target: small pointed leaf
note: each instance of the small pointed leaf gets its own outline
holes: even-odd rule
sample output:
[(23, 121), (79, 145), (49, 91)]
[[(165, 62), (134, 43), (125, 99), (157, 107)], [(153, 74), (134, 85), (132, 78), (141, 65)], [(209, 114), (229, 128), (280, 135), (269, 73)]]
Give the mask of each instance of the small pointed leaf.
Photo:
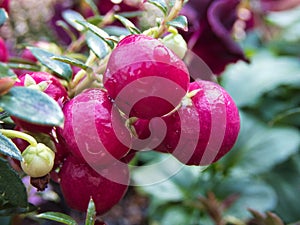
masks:
[(85, 2), (89, 5), (92, 10), (94, 14), (95, 15), (99, 15), (99, 13), (98, 8), (93, 0), (85, 0)]
[(59, 77), (68, 81), (72, 78), (72, 70), (69, 64), (55, 60), (52, 59), (52, 57), (58, 56), (50, 52), (34, 47), (28, 47), (28, 48), (32, 53), (39, 61), (42, 64), (48, 68), (54, 71)]
[(88, 47), (93, 51), (95, 55), (101, 59), (105, 57), (109, 52), (109, 48), (107, 44), (99, 37), (90, 31), (89, 30), (86, 34), (86, 39)]
[(85, 19), (82, 15), (75, 11), (71, 10), (67, 10), (62, 13), (62, 17), (72, 26), (79, 31), (83, 31), (85, 27), (77, 23), (76, 21), (85, 21)]
[(185, 31), (187, 31), (188, 27), (188, 21), (186, 17), (182, 15), (179, 16), (172, 20), (166, 23), (169, 25), (180, 29), (181, 29)]
[(14, 71), (10, 69), (8, 65), (0, 62), (0, 78), (4, 77), (8, 77), (15, 78), (18, 76), (13, 72)]
[(112, 47), (113, 49), (114, 45), (113, 41), (109, 40), (110, 37), (109, 36), (105, 31), (94, 25), (85, 21), (75, 21), (80, 24), (86, 28), (90, 31), (92, 32), (108, 44), (111, 49)]
[(21, 119), (32, 123), (50, 126), (60, 126), (63, 124), (64, 116), (60, 107), (57, 102), (46, 94), (38, 90), (31, 89), (26, 87), (13, 87), (7, 94), (0, 96), (0, 106), (11, 115)]
[(5, 136), (1, 134), (1, 130), (0, 133), (0, 153), (7, 156), (11, 157), (20, 161), (22, 160), (22, 156), (20, 151), (16, 146), (10, 139)]
[(16, 63), (8, 63), (7, 66), (8, 64), (9, 68), (14, 69), (31, 70), (29, 71), (39, 71), (41, 70), (40, 66), (30, 64)]
[(76, 221), (71, 217), (68, 215), (62, 213), (56, 212), (44, 212), (46, 213), (42, 213), (35, 216), (38, 218), (46, 219), (50, 220), (65, 224), (70, 225), (77, 225)]
[(113, 36), (119, 36), (123, 35), (125, 36), (130, 35), (130, 32), (126, 28), (118, 26), (113, 26), (114, 25), (110, 26), (106, 26), (105, 28), (102, 29), (110, 35)]
[(130, 32), (130, 33), (135, 34), (140, 34), (141, 32), (131, 21), (124, 17), (120, 15), (114, 15), (114, 17), (120, 21)]
[(76, 59), (71, 58), (63, 56), (55, 56), (51, 57), (52, 59), (62, 62), (75, 66), (79, 67), (87, 71), (92, 72), (92, 68), (86, 65), (82, 62)]
[(85, 225), (94, 225), (95, 221), (96, 213), (95, 205), (93, 199), (91, 198), (88, 205), (87, 214), (86, 218)]
[(162, 11), (165, 16), (167, 15), (168, 9), (167, 5), (165, 1), (166, 0), (148, 0), (147, 2), (151, 4), (156, 6), (157, 7)]
[(6, 10), (2, 8), (0, 8), (0, 26), (2, 26), (6, 21), (8, 17)]

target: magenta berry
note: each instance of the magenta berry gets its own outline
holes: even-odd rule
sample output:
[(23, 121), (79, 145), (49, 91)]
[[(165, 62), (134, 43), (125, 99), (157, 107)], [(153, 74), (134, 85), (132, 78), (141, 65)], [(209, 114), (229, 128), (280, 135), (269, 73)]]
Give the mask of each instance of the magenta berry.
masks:
[[(188, 165), (208, 165), (218, 160), (228, 152), (233, 146), (237, 138), (239, 132), (240, 124), (238, 109), (231, 97), (222, 87), (215, 83), (207, 81), (198, 81), (190, 84), (189, 93), (183, 102), (179, 110), (167, 116), (161, 118), (165, 124), (167, 132), (162, 141), (156, 146), (154, 150), (165, 153), (170, 152), (181, 162)], [(150, 135), (149, 125), (152, 128), (151, 136), (156, 137), (163, 127), (155, 121), (150, 125), (148, 120), (138, 120), (133, 125), (139, 138), (141, 139), (148, 138)], [(149, 143), (154, 142), (150, 138)]]
[(119, 169), (111, 167), (107, 169), (107, 173), (114, 173), (118, 172), (120, 179), (124, 182), (120, 183), (115, 182), (107, 177), (103, 177), (100, 173), (92, 169), (88, 164), (79, 161), (74, 157), (72, 156), (67, 158), (62, 167), (59, 175), (61, 180), (60, 184), (63, 195), (67, 203), (70, 207), (80, 211), (86, 212), (89, 201), (91, 196), (95, 204), (96, 210), (98, 214), (102, 214), (106, 212), (111, 209), (114, 205), (118, 203), (125, 193), (127, 189), (129, 181), (129, 171), (127, 166), (119, 171), (113, 171)]
[(66, 99), (67, 101), (68, 95), (66, 89), (65, 89), (57, 78), (51, 74), (50, 74), (46, 72), (31, 72), (18, 77), (20, 81), (15, 83), (15, 86), (27, 86), (26, 83), (26, 78), (28, 78), (28, 76), (34, 80), (35, 84), (30, 84), (33, 85), (37, 85), (41, 83), (41, 82), (45, 82), (48, 84), (44, 90), (41, 91), (43, 91), (52, 98), (57, 101), (63, 103)]
[(143, 35), (129, 35), (120, 41), (116, 48), (112, 51), (104, 76), (104, 85), (107, 90), (110, 97), (115, 100), (117, 106), (127, 115), (131, 117), (135, 117), (147, 119), (159, 116), (163, 116), (173, 110), (180, 102), (186, 93), (188, 87), (189, 77), (187, 68), (182, 60), (173, 52), (166, 47), (159, 40)]
[(233, 100), (230, 96), (222, 87), (215, 83), (208, 81), (198, 81), (190, 84), (189, 89), (189, 93), (194, 92), (189, 105), (183, 105), (178, 111), (177, 122), (169, 123), (169, 129), (172, 133), (168, 134), (162, 144), (162, 145), (157, 148), (162, 151), (168, 150), (180, 161), (188, 165), (207, 165), (217, 161), (227, 153), (233, 146), (238, 136), (240, 126), (240, 122), (238, 109)]
[[(55, 100), (61, 105), (67, 100), (68, 96), (67, 92), (66, 90), (55, 76), (46, 72), (30, 72), (32, 73), (22, 75), (17, 78), (20, 80), (13, 85), (18, 86), (29, 86), (33, 88), (39, 89)], [(33, 132), (38, 132), (49, 133), (52, 129), (52, 127), (34, 124), (29, 123), (29, 122), (18, 119), (19, 118), (12, 117), (12, 118), (17, 125), (25, 130)]]
[(65, 140), (68, 147), (72, 154), (82, 161), (85, 161), (90, 164), (96, 166), (100, 166), (108, 164), (117, 159), (118, 160), (127, 154), (130, 148), (130, 134), (125, 126), (125, 122), (108, 97), (106, 92), (100, 89), (89, 89), (74, 97), (74, 98), (64, 105), (63, 111), (65, 116), (64, 129), (60, 130), (60, 134)]

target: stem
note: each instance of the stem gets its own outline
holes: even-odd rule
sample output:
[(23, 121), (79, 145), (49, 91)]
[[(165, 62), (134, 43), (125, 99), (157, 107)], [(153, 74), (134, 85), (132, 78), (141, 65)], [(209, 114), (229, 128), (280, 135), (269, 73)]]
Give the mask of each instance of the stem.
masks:
[(32, 137), (32, 136), (22, 132), (13, 130), (0, 129), (0, 132), (5, 136), (9, 138), (18, 138), (22, 139), (26, 141), (32, 146), (37, 146), (37, 143), (36, 139)]
[[(72, 87), (75, 87), (86, 74), (86, 71), (82, 69), (75, 75), (75, 76), (72, 82)], [(85, 64), (88, 66), (91, 66), (97, 58), (95, 54), (94, 53), (90, 51), (90, 54)]]
[(79, 50), (83, 45), (85, 42), (85, 35), (81, 35), (78, 39), (70, 44), (66, 51), (67, 52), (75, 52)]
[(182, 8), (184, 4), (184, 0), (176, 0), (174, 5), (171, 10), (168, 16), (163, 20), (158, 29), (156, 33), (154, 38), (157, 38), (163, 35), (168, 29), (167, 22), (171, 21), (172, 20), (177, 17)]
[[(82, 69), (74, 76), (74, 77), (72, 82), (69, 85), (69, 96), (72, 97), (74, 96), (78, 89), (82, 89), (82, 87), (80, 86), (84, 85), (84, 88), (88, 87), (95, 79), (95, 77), (91, 75), (94, 73), (90, 73)], [(85, 64), (90, 67), (92, 66), (97, 58), (97, 57), (91, 50), (88, 58)]]

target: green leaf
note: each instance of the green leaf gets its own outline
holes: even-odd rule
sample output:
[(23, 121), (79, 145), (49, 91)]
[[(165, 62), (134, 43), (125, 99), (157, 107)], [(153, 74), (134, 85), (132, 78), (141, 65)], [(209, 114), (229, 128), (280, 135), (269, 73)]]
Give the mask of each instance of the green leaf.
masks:
[(96, 5), (93, 0), (85, 0), (85, 2), (89, 5), (92, 10), (94, 14), (95, 15), (99, 15), (98, 7)]
[(14, 207), (8, 207), (4, 209), (0, 210), (0, 216), (8, 216), (18, 214), (33, 212), (33, 211), (37, 210), (37, 207), (30, 203), (29, 202), (27, 207), (12, 206)]
[(300, 143), (300, 135), (298, 130), (291, 127), (270, 127), (258, 120), (246, 114), (242, 113), (241, 116), (241, 131), (237, 142), (233, 150), (227, 155), (224, 158), (220, 163), (224, 163), (225, 167), (230, 167), (231, 173), (238, 176), (245, 175), (256, 175), (268, 171), (289, 158), (293, 154), (298, 151)]
[(52, 57), (60, 57), (56, 55), (47, 51), (34, 47), (28, 47), (28, 48), (32, 53), (41, 63), (42, 64), (48, 68), (54, 71), (59, 77), (68, 81), (72, 78), (72, 70), (69, 64), (67, 64), (63, 62), (57, 61), (52, 59)]
[(273, 210), (277, 203), (277, 197), (275, 192), (272, 187), (267, 184), (263, 182), (252, 179), (240, 177), (231, 177), (224, 180), (214, 187), (214, 192), (218, 198), (223, 199), (232, 198), (236, 198), (231, 205), (225, 212), (226, 215), (230, 215), (242, 219), (250, 218), (251, 214), (247, 210), (248, 208), (252, 208), (260, 212), (264, 212), (268, 210)]
[(86, 218), (85, 225), (94, 225), (95, 221), (96, 213), (95, 205), (93, 199), (91, 198), (88, 205), (87, 213)]
[(85, 21), (85, 19), (82, 15), (75, 11), (71, 10), (66, 10), (62, 13), (62, 17), (72, 26), (79, 31), (82, 31), (86, 28), (75, 21)]
[(0, 97), (0, 106), (11, 115), (21, 119), (32, 123), (50, 126), (60, 126), (63, 124), (64, 116), (60, 107), (57, 102), (46, 94), (38, 90), (34, 90), (26, 87), (12, 87), (8, 93)]
[(240, 107), (255, 105), (263, 94), (268, 92), (271, 90), (276, 88), (280, 85), (292, 85), (290, 86), (300, 85), (300, 65), (297, 57), (276, 57), (269, 53), (265, 52), (260, 52), (253, 57), (250, 64), (239, 62), (228, 67), (228, 68), (222, 76), (222, 83), (224, 87), (229, 93)]
[(115, 47), (114, 46), (114, 42), (108, 39), (110, 38), (108, 34), (105, 31), (94, 25), (85, 21), (75, 21), (80, 24), (96, 35), (104, 41), (105, 41), (107, 45), (111, 48)]
[(5, 23), (8, 17), (7, 13), (4, 8), (0, 8), (0, 27)]
[(90, 17), (86, 19), (87, 21), (88, 22), (94, 25), (97, 25), (103, 21), (103, 16), (97, 15)]
[(24, 208), (28, 207), (27, 199), (27, 195), (25, 187), (20, 178), (14, 170), (9, 166), (8, 162), (1, 158), (0, 159), (0, 213), (2, 209), (3, 210), (18, 207)]
[(128, 18), (141, 17), (144, 13), (144, 11), (132, 11), (130, 12), (120, 12), (118, 15), (122, 16), (126, 18)]
[(182, 29), (182, 30), (187, 31), (188, 29), (188, 21), (186, 17), (182, 15), (179, 16), (172, 20), (166, 23), (170, 26), (171, 26)]
[(63, 56), (52, 56), (54, 57), (50, 57), (54, 60), (55, 60), (69, 64), (75, 66), (79, 67), (89, 72), (92, 72), (93, 71), (92, 68), (86, 65), (82, 62), (76, 59), (71, 58)]
[(165, 16), (167, 15), (168, 11), (168, 7), (165, 1), (166, 0), (148, 0), (147, 2), (151, 4), (156, 6), (157, 7), (162, 11)]
[(16, 63), (8, 63), (7, 66), (8, 64), (9, 68), (16, 69), (20, 69), (34, 71), (39, 71), (42, 69), (39, 66), (30, 64)]
[(76, 221), (71, 217), (68, 215), (58, 212), (47, 212), (36, 215), (37, 219), (38, 218), (46, 219), (58, 222), (63, 224), (72, 225), (77, 225)]
[(119, 15), (114, 15), (114, 17), (120, 21), (130, 32), (132, 34), (140, 34), (141, 32), (131, 21), (124, 17)]
[(105, 41), (95, 34), (90, 31), (89, 30), (86, 34), (86, 39), (88, 47), (95, 53), (95, 55), (101, 59), (102, 59), (109, 54), (110, 51), (108, 46), (105, 42)]
[(117, 36), (126, 35), (124, 36), (130, 35), (130, 33), (126, 28), (118, 26), (107, 26), (102, 29), (110, 35), (113, 36)]
[(276, 116), (271, 122), (271, 124), (286, 124), (294, 126), (300, 126), (300, 107), (296, 107), (298, 108), (289, 109), (284, 112), (281, 113)]
[(0, 153), (11, 157), (13, 158), (21, 161), (22, 160), (22, 156), (20, 151), (12, 141), (8, 138), (1, 134), (1, 131), (0, 133)]
[(8, 77), (15, 78), (18, 76), (13, 72), (14, 71), (10, 69), (8, 65), (0, 62), (0, 78), (3, 77)]
[(295, 222), (293, 221), (299, 220), (299, 200), (300, 174), (300, 163), (299, 165), (300, 157), (300, 152), (292, 157), (287, 161), (279, 165), (271, 171), (264, 176), (265, 180), (273, 187), (277, 194), (278, 198), (278, 204), (275, 210), (276, 213), (281, 216), (284, 221), (288, 223)]

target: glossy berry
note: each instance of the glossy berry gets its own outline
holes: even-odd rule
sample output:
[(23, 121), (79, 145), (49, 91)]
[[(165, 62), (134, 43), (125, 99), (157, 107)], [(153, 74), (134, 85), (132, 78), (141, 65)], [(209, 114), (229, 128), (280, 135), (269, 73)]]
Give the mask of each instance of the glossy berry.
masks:
[(8, 58), (8, 52), (4, 41), (0, 36), (0, 62), (7, 62)]
[(67, 158), (63, 165), (60, 172), (60, 177), (61, 181), (60, 184), (63, 195), (67, 203), (71, 208), (84, 212), (86, 211), (91, 196), (95, 204), (96, 210), (98, 214), (102, 214), (106, 212), (111, 209), (114, 205), (118, 203), (125, 193), (127, 189), (129, 181), (129, 171), (127, 166), (121, 168), (123, 169), (109, 167), (111, 168), (106, 169), (108, 174), (112, 173), (117, 173), (121, 182), (119, 183), (115, 182), (107, 177), (103, 177), (100, 171), (95, 171), (85, 163), (79, 161), (74, 157), (72, 156)]
[[(228, 152), (233, 146), (237, 138), (239, 132), (240, 124), (238, 109), (231, 97), (222, 87), (215, 83), (207, 81), (198, 81), (190, 84), (189, 90), (189, 94), (194, 92), (190, 98), (186, 98), (179, 110), (172, 114), (162, 118), (167, 130), (166, 134), (162, 141), (153, 149), (160, 152), (171, 153), (179, 160), (183, 163), (189, 165), (208, 165), (218, 160)], [(149, 126), (152, 127), (151, 135), (155, 138), (162, 128), (162, 125), (154, 121), (150, 126), (148, 121), (138, 121), (133, 125), (140, 139), (145, 138), (150, 136)], [(154, 140), (149, 139), (150, 142)]]
[[(66, 90), (55, 76), (46, 72), (30, 72), (32, 73), (22, 75), (17, 78), (20, 80), (13, 85), (18, 86), (29, 86), (27, 87), (38, 89), (42, 91), (55, 100), (61, 105), (67, 100), (68, 96), (67, 92)], [(33, 132), (38, 132), (49, 133), (52, 129), (52, 127), (41, 125), (33, 124), (26, 121), (24, 121), (14, 117), (12, 117), (12, 118), (17, 125), (25, 130)]]
[[(196, 93), (191, 98), (190, 104), (182, 106), (178, 111), (178, 118), (176, 123), (172, 123), (173, 128), (169, 130), (177, 130), (171, 135), (167, 135), (162, 146), (160, 146), (160, 150), (171, 149), (169, 151), (180, 161), (188, 165), (207, 165), (217, 161), (227, 153), (233, 146), (237, 139), (240, 127), (240, 122), (238, 109), (232, 98), (230, 96), (222, 87), (215, 83), (208, 81), (198, 81), (190, 84), (188, 91)], [(176, 147), (174, 144), (174, 139), (177, 140)]]
[(65, 116), (64, 129), (59, 131), (60, 135), (64, 138), (70, 152), (79, 159), (95, 166), (100, 166), (111, 163), (113, 161), (118, 160), (127, 154), (130, 148), (130, 134), (125, 125), (124, 119), (120, 116), (119, 112), (109, 99), (106, 92), (100, 89), (89, 89), (76, 96), (64, 105), (63, 111)]
[(144, 35), (129, 35), (120, 41), (117, 46), (113, 51), (108, 62), (104, 77), (104, 86), (107, 90), (110, 97), (115, 100), (116, 104), (127, 116), (148, 119), (159, 116), (163, 116), (173, 110), (180, 102), (186, 93), (188, 87), (189, 77), (187, 68), (182, 60), (173, 52), (169, 49), (160, 41)]

